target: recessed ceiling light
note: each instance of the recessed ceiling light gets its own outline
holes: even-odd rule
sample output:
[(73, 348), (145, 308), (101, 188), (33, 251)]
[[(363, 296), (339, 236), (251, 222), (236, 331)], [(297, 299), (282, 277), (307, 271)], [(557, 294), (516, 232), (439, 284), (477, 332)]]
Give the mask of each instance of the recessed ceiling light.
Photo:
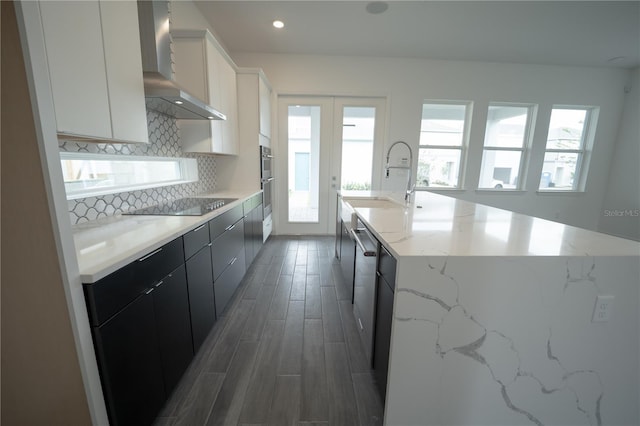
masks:
[(214, 118), (215, 117), (211, 116), (206, 117), (210, 120), (214, 120)]
[(388, 3), (387, 3), (383, 1), (375, 1), (367, 4), (366, 7), (367, 12), (371, 13), (372, 14), (380, 14), (385, 12), (388, 8)]
[(284, 27), (284, 23), (282, 21), (278, 20), (274, 20), (273, 22), (273, 26), (278, 29), (280, 29)]
[(183, 104), (183, 101), (178, 100), (174, 102), (176, 103), (174, 104), (181, 105)]

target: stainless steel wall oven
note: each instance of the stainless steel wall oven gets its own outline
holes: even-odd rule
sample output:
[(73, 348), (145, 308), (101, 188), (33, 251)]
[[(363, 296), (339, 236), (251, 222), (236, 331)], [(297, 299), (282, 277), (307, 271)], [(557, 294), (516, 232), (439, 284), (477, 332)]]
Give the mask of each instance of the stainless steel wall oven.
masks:
[(263, 201), (264, 217), (266, 218), (272, 212), (273, 190), (274, 179), (273, 172), (273, 160), (274, 158), (271, 153), (271, 149), (264, 146), (260, 146), (261, 176), (261, 187), (263, 191)]

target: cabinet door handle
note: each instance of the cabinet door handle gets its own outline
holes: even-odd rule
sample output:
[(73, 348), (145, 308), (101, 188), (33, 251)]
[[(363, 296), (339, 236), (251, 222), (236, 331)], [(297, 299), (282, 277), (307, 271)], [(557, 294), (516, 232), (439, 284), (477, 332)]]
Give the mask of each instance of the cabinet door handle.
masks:
[(207, 244), (208, 247), (212, 247), (212, 244), (214, 243), (211, 242)]
[(140, 262), (141, 262), (148, 259), (149, 258), (162, 251), (162, 247), (145, 256), (137, 260)]
[(234, 257), (230, 262), (228, 265), (230, 266), (234, 264), (237, 260), (237, 257)]
[(196, 232), (204, 228), (207, 224), (206, 223), (194, 229), (193, 232)]
[(235, 224), (229, 226), (225, 228), (225, 231), (229, 231), (233, 229), (234, 227), (235, 229), (236, 223), (233, 223)]
[(156, 289), (152, 287), (152, 288), (147, 289), (144, 293), (145, 295), (149, 295), (151, 293)]
[(359, 326), (361, 330), (364, 330), (364, 327), (363, 326), (360, 318), (358, 318), (358, 320)]
[(164, 282), (162, 280), (160, 281), (154, 285), (154, 288), (157, 288), (161, 286)]

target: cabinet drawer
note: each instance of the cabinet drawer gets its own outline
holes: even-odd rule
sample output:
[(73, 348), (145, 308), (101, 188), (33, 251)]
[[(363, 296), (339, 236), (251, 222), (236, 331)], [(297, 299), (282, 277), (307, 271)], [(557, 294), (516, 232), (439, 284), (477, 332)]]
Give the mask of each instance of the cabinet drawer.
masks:
[(136, 264), (135, 262), (128, 265), (100, 280), (92, 284), (83, 284), (86, 302), (87, 302), (90, 322), (92, 326), (98, 326), (127, 305), (148, 288), (142, 283), (135, 280), (136, 271)]
[(380, 274), (386, 281), (388, 283), (392, 290), (395, 290), (395, 286), (396, 268), (397, 262), (395, 258), (390, 254), (384, 246), (381, 246), (379, 262), (378, 266), (378, 270)]
[(220, 275), (237, 255), (240, 250), (244, 251), (244, 221), (240, 220), (233, 225), (230, 229), (225, 232), (217, 239), (212, 243), (212, 256), (214, 280), (218, 278)]
[(136, 279), (148, 286), (160, 280), (174, 270), (180, 265), (184, 263), (184, 258), (183, 239), (180, 237), (163, 246), (137, 260)]
[(214, 241), (218, 237), (225, 232), (226, 229), (230, 227), (243, 217), (243, 206), (239, 205), (217, 217), (213, 219), (209, 222), (210, 237), (210, 241)]
[(184, 262), (184, 254), (182, 236), (144, 256), (93, 284), (84, 284), (85, 297), (87, 302), (91, 324), (97, 327), (131, 302), (143, 292), (166, 276)]
[(228, 304), (241, 281), (245, 272), (245, 254), (244, 250), (240, 250), (232, 260), (232, 262), (229, 266), (214, 283), (216, 311), (218, 316), (222, 313)]
[(189, 258), (199, 251), (203, 247), (209, 244), (210, 240), (209, 229), (209, 223), (204, 223), (206, 224), (201, 225), (193, 230), (183, 235), (184, 243), (184, 256), (185, 260)]

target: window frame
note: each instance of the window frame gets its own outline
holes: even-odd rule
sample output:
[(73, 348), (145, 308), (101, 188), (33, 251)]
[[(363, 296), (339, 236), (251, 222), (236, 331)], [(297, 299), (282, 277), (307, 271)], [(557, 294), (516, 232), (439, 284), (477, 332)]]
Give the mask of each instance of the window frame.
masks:
[[(459, 171), (456, 186), (452, 187), (419, 186), (417, 180), (417, 169), (416, 174), (415, 190), (424, 191), (449, 191), (464, 190), (463, 185), (466, 172), (466, 158), (468, 149), (473, 108), (473, 101), (467, 100), (441, 100), (425, 99), (422, 103), (422, 107), (419, 133), (417, 158), (419, 163), (420, 154), (421, 150), (426, 149), (456, 150), (460, 152)], [(422, 113), (425, 105), (449, 105), (462, 106), (465, 108), (464, 113), (464, 118), (462, 134), (462, 139), (460, 145), (452, 145), (420, 144), (422, 132)]]
[(527, 117), (525, 125), (525, 132), (523, 136), (522, 146), (518, 148), (512, 147), (504, 147), (486, 146), (486, 135), (487, 123), (485, 120), (485, 134), (483, 140), (483, 147), (480, 168), (480, 177), (484, 169), (484, 155), (485, 151), (496, 151), (517, 152), (521, 153), (519, 165), (519, 173), (517, 185), (513, 188), (496, 188), (480, 187), (480, 178), (478, 181), (477, 191), (520, 191), (524, 190), (527, 174), (527, 160), (531, 149), (533, 137), (533, 130), (537, 113), (537, 104), (511, 102), (489, 102), (487, 109), (487, 118), (488, 116), (489, 108), (493, 106), (506, 107), (518, 107), (527, 109)]
[(197, 162), (196, 158), (172, 157), (161, 157), (107, 154), (76, 152), (60, 152), (60, 163), (63, 168), (62, 161), (69, 160), (90, 161), (139, 162), (151, 163), (160, 161), (177, 163), (180, 171), (180, 176), (174, 180), (153, 181), (125, 184), (116, 184), (109, 186), (103, 186), (80, 188), (73, 190), (64, 181), (66, 196), (67, 200), (71, 200), (119, 193), (145, 189), (162, 187), (195, 182), (199, 181)]
[[(538, 181), (537, 192), (546, 193), (573, 193), (584, 192), (586, 177), (586, 164), (588, 155), (593, 143), (593, 135), (595, 131), (594, 123), (597, 119), (598, 107), (593, 106), (575, 105), (566, 105), (552, 105), (551, 112), (549, 116), (549, 124), (542, 158), (543, 166), (540, 171), (540, 175)], [(585, 116), (580, 139), (580, 149), (575, 149), (547, 148), (551, 126), (551, 119), (554, 110), (585, 110)], [(540, 188), (540, 183), (544, 169), (544, 163), (547, 153), (556, 153), (577, 154), (577, 159), (572, 188)]]

